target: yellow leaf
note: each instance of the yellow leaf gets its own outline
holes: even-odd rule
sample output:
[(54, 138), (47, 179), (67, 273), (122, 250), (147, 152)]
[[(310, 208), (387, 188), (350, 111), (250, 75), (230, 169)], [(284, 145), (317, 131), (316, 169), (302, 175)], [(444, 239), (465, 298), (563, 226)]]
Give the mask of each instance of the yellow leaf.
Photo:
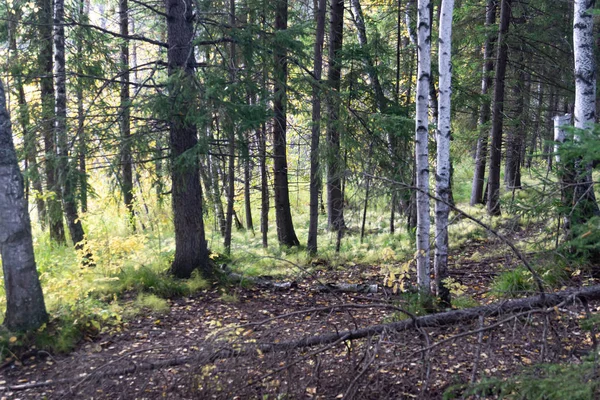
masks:
[(13, 336), (11, 338), (10, 336), (9, 342), (11, 343), (15, 343), (17, 341), (17, 337)]

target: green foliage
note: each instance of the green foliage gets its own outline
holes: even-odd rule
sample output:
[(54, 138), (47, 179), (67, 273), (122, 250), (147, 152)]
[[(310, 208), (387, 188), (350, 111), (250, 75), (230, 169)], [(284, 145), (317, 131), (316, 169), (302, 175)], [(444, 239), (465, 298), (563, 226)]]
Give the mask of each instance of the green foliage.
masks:
[(134, 303), (134, 305), (138, 308), (155, 313), (162, 314), (169, 313), (170, 309), (169, 303), (164, 299), (157, 296), (153, 294), (139, 293)]
[(529, 294), (535, 289), (533, 278), (528, 270), (524, 267), (518, 267), (510, 271), (504, 272), (495, 278), (491, 285), (491, 293), (498, 297), (517, 297)]
[(187, 294), (187, 287), (183, 280), (179, 280), (169, 276), (165, 271), (159, 271), (149, 266), (142, 265), (138, 267), (126, 267), (116, 276), (118, 284), (115, 285), (117, 294), (128, 291), (141, 292), (145, 292), (153, 294), (163, 298), (170, 298), (182, 296)]
[(518, 375), (502, 379), (496, 378), (488, 378), (472, 385), (460, 385), (449, 388), (444, 394), (444, 399), (470, 398), (471, 395), (480, 398), (495, 398), (511, 400), (592, 400), (598, 398), (600, 385), (597, 374), (597, 366), (595, 361), (586, 361), (580, 364), (554, 364), (540, 365), (528, 368)]

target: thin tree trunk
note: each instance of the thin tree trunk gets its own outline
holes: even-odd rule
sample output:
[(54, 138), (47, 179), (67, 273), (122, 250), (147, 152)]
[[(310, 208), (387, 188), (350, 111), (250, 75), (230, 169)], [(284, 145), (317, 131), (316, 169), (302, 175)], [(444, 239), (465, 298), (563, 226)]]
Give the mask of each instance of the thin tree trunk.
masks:
[(7, 305), (4, 321), (4, 325), (11, 331), (35, 330), (48, 321), (48, 316), (44, 302), (43, 294), (36, 269), (27, 200), (24, 197), (24, 188), (23, 179), (19, 169), (13, 141), (9, 114), (6, 108), (5, 94), (3, 85), (0, 80), (0, 253), (4, 278)]
[(256, 132), (259, 149), (259, 155), (261, 187), (261, 211), (260, 228), (263, 248), (268, 248), (268, 225), (270, 201), (269, 200), (269, 190), (267, 170), (266, 147), (267, 132), (266, 123), (263, 122), (260, 127)]
[(190, 0), (165, 0), (167, 18), (168, 46), (168, 72), (170, 79), (169, 95), (173, 112), (170, 119), (169, 134), (172, 163), (172, 201), (175, 238), (175, 254), (170, 271), (175, 277), (188, 278), (197, 267), (205, 278), (212, 279), (215, 273), (209, 262), (207, 245), (205, 237), (202, 207), (202, 193), (197, 159), (185, 154), (197, 144), (197, 126), (189, 123), (185, 117), (188, 113), (192, 102), (187, 97), (190, 87), (196, 87), (194, 76), (195, 59), (193, 55), (192, 41), (194, 34), (194, 3)]
[[(299, 242), (294, 229), (289, 200), (287, 153), (287, 141), (286, 137), (287, 125), (286, 115), (287, 101), (287, 81), (288, 69), (286, 48), (281, 44), (276, 44), (274, 50), (274, 99), (273, 103), (274, 111), (273, 127), (274, 171), (274, 183), (276, 218), (277, 232), (280, 245), (289, 246), (298, 246)], [(276, 0), (275, 25), (276, 33), (282, 34), (287, 30), (288, 12), (288, 0)]]
[(537, 149), (538, 138), (540, 136), (538, 131), (542, 125), (541, 122), (542, 111), (544, 96), (544, 87), (541, 82), (538, 85), (538, 94), (535, 120), (529, 145), (527, 159), (526, 164), (526, 168), (530, 169), (532, 165), (533, 157)]
[(316, 29), (314, 49), (314, 80), (312, 91), (312, 118), (310, 158), (311, 162), (310, 167), (310, 211), (309, 228), (307, 244), (307, 251), (312, 254), (317, 254), (318, 246), (317, 242), (318, 232), (319, 200), (319, 192), (321, 185), (321, 175), (319, 169), (319, 146), (321, 131), (321, 80), (322, 74), (323, 52), (325, 25), (325, 20), (327, 5), (327, 0), (318, 0), (314, 2), (318, 5), (315, 12), (316, 25)]
[[(250, 150), (250, 146), (248, 146), (248, 154), (244, 158), (244, 196), (245, 212), (246, 228), (254, 234), (254, 228), (252, 215), (251, 192), (251, 181), (252, 177), (251, 172), (252, 168)], [(250, 134), (248, 131), (247, 136), (247, 140), (249, 144), (250, 141)]]
[(435, 206), (436, 244), (434, 264), (436, 287), (436, 294), (444, 305), (450, 306), (450, 292), (445, 280), (448, 276), (448, 228), (450, 208), (448, 206), (451, 188), (450, 184), (451, 176), (450, 151), (451, 119), (451, 85), (452, 73), (451, 56), (452, 20), (454, 4), (454, 0), (442, 0), (439, 33), (439, 48), (438, 52), (439, 58), (438, 64), (439, 68), (439, 106), (437, 136), (436, 192), (436, 196), (441, 201), (436, 201)]
[(38, 0), (39, 15), (38, 28), (40, 47), (38, 58), (38, 64), (41, 68), (40, 79), (40, 89), (42, 116), (41, 124), (44, 140), (46, 187), (47, 200), (48, 222), (51, 241), (63, 245), (66, 241), (63, 220), (63, 214), (61, 202), (61, 190), (56, 176), (57, 168), (57, 153), (54, 122), (55, 118), (55, 108), (53, 74), (53, 9), (51, 0)]
[[(231, 112), (223, 118), (226, 119), (225, 123), (228, 136), (228, 165), (227, 188), (227, 201), (226, 220), (224, 240), (224, 245), (225, 253), (229, 254), (231, 250), (232, 230), (232, 225), (234, 209), (235, 187), (235, 122)], [(235, 53), (236, 49), (235, 42), (230, 42), (229, 67), (229, 79), (233, 84), (236, 80), (236, 60)], [(229, 24), (232, 30), (236, 25), (235, 13), (235, 0), (229, 0)], [(229, 99), (230, 103), (236, 102), (235, 89), (231, 88), (230, 98)]]
[(431, 0), (418, 0), (418, 66), (416, 99), (416, 126), (415, 147), (416, 169), (416, 185), (418, 189), (416, 196), (417, 218), (417, 280), (420, 292), (424, 294), (430, 293), (430, 263), (429, 258), (430, 248), (429, 244), (430, 230), (429, 178), (428, 141), (428, 106), (429, 82), (431, 76), (430, 65), (430, 45), (431, 41), (430, 14)]
[(337, 231), (345, 228), (343, 209), (343, 198), (341, 188), (341, 180), (345, 166), (341, 163), (340, 144), (340, 110), (341, 100), (340, 96), (342, 63), (341, 56), (343, 33), (344, 0), (332, 0), (330, 16), (330, 36), (328, 70), (328, 84), (330, 92), (327, 98), (328, 119), (326, 132), (328, 148), (327, 163), (327, 193), (328, 225), (330, 230)]
[(543, 146), (543, 152), (546, 156), (547, 166), (547, 170), (551, 171), (553, 163), (553, 152), (552, 148), (550, 144), (552, 139), (553, 125), (553, 115), (556, 109), (555, 102), (558, 96), (556, 94), (556, 88), (550, 85), (550, 92), (548, 105), (546, 114), (545, 119), (546, 122), (545, 127), (546, 134), (544, 136), (546, 139)]
[[(83, 28), (79, 26), (78, 34), (76, 41), (77, 65), (77, 73), (79, 77), (76, 86), (77, 118), (77, 152), (80, 200), (81, 212), (83, 213), (87, 212), (88, 206), (88, 194), (87, 171), (86, 161), (87, 153), (87, 141), (85, 127), (84, 92), (82, 77), (84, 73), (82, 64), (83, 60)], [(87, 9), (85, 0), (79, 0), (79, 21), (82, 25), (88, 22), (87, 13)]]
[(59, 151), (59, 180), (62, 191), (62, 198), (64, 211), (72, 241), (76, 248), (82, 248), (84, 239), (84, 231), (78, 215), (75, 188), (75, 177), (71, 170), (69, 158), (69, 144), (67, 130), (67, 111), (65, 49), (64, 22), (64, 0), (55, 0), (54, 26), (55, 72), (55, 105), (56, 109), (55, 130), (55, 134), (58, 141)]
[[(483, 199), (485, 175), (489, 135), (488, 124), (490, 117), (490, 102), (487, 96), (489, 90), (492, 84), (492, 73), (494, 66), (493, 53), (494, 37), (491, 33), (487, 33), (486, 40), (484, 46), (484, 61), (481, 92), (482, 96), (482, 103), (480, 107), (479, 120), (479, 137), (477, 143), (475, 166), (470, 202), (470, 206), (483, 203)], [(497, 0), (488, 0), (486, 10), (486, 18), (485, 25), (488, 30), (495, 22), (496, 16)]]
[[(521, 153), (522, 151), (524, 130), (523, 121), (525, 114), (524, 92), (523, 81), (525, 77), (523, 72), (520, 72), (517, 79), (514, 84), (512, 90), (514, 101), (514, 109), (512, 113), (512, 122), (506, 136), (506, 154), (504, 182), (507, 189), (512, 190), (517, 189), (521, 189), (520, 168), (521, 164)], [(521, 63), (522, 61), (522, 56), (519, 56)]]
[[(121, 151), (120, 157), (122, 172), (121, 184), (122, 190), (123, 200), (128, 213), (129, 226), (135, 232), (135, 218), (133, 188), (133, 162), (131, 150), (131, 135), (130, 112), (131, 101), (129, 87), (130, 83), (129, 60), (129, 41), (122, 38), (120, 48), (120, 111)], [(128, 0), (119, 0), (119, 12), (120, 34), (124, 36), (129, 36), (129, 13)]]
[(490, 158), (487, 207), (488, 214), (493, 215), (500, 215), (501, 211), (500, 206), (500, 176), (501, 160), (502, 138), (504, 103), (504, 96), (505, 78), (508, 55), (508, 48), (506, 37), (508, 33), (511, 10), (511, 0), (502, 0), (501, 5), (500, 24), (497, 42), (498, 47), (497, 54), (492, 120)]

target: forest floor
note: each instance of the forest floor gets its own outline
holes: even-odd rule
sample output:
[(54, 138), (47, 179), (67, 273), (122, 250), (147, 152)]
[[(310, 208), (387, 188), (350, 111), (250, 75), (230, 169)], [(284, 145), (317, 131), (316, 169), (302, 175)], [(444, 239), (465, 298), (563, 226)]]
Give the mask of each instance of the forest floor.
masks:
[[(388, 289), (368, 294), (325, 292), (315, 290), (318, 282), (352, 282), (382, 284), (384, 277), (379, 265), (355, 265), (331, 268), (323, 264), (311, 275), (287, 290), (235, 287), (224, 297), (221, 290), (207, 290), (191, 297), (170, 300), (170, 312), (160, 315), (141, 315), (123, 324), (119, 331), (108, 332), (82, 341), (76, 350), (67, 355), (52, 355), (42, 352), (2, 366), (1, 399), (149, 399), (320, 398), (393, 399), (412, 398), (439, 399), (450, 386), (465, 384), (487, 377), (506, 377), (542, 362), (579, 363), (592, 349), (591, 333), (579, 326), (586, 313), (579, 306), (566, 306), (544, 313), (481, 319), (469, 324), (386, 333), (372, 338), (270, 354), (259, 352), (247, 356), (216, 360), (199, 357), (190, 362), (147, 370), (143, 367), (161, 360), (180, 359), (223, 347), (234, 347), (242, 343), (279, 342), (331, 332), (342, 331), (401, 319), (403, 314), (389, 307), (410, 309), (411, 296), (392, 295)], [(467, 296), (482, 305), (499, 299), (489, 295), (491, 281), (498, 274), (516, 267), (518, 260), (495, 238), (466, 244), (451, 255), (451, 276), (463, 285)], [(8, 390), (11, 385), (32, 385), (39, 381), (67, 379), (64, 383), (20, 390)], [(571, 286), (598, 283), (583, 273), (565, 284)], [(516, 242), (536, 233), (526, 231), (511, 234)], [(138, 370), (113, 376), (110, 372), (132, 367)], [(600, 304), (590, 304), (592, 314), (600, 308)], [(487, 328), (480, 333), (466, 334), (483, 326)]]

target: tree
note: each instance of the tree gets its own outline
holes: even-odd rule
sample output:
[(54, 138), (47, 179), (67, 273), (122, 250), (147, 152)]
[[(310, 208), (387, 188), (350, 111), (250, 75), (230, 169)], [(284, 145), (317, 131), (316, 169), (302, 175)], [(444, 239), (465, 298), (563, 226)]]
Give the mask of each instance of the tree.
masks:
[(332, 0), (331, 5), (330, 18), (328, 74), (327, 79), (330, 92), (327, 98), (327, 109), (329, 116), (327, 120), (326, 134), (327, 144), (327, 201), (328, 223), (329, 229), (336, 231), (345, 229), (343, 210), (342, 175), (343, 171), (342, 158), (340, 152), (340, 108), (341, 100), (340, 95), (342, 62), (341, 55), (343, 39), (343, 26), (344, 0)]
[(54, 122), (55, 110), (53, 73), (53, 9), (51, 0), (37, 0), (38, 10), (38, 61), (40, 81), (40, 89), (42, 116), (41, 129), (43, 133), (45, 159), (46, 191), (48, 195), (47, 206), (48, 223), (51, 240), (57, 243), (66, 243), (63, 220), (63, 213), (61, 203), (61, 191), (57, 176), (57, 153)]
[[(234, 211), (235, 189), (235, 161), (236, 157), (235, 128), (235, 122), (233, 118), (234, 111), (232, 108), (225, 117), (225, 124), (227, 132), (228, 142), (228, 153), (227, 192), (226, 223), (225, 227), (224, 244), (225, 251), (228, 255), (231, 249), (232, 229), (232, 224)], [(230, 82), (236, 82), (236, 50), (235, 41), (230, 42), (230, 51), (228, 63), (228, 69)], [(232, 30), (236, 25), (236, 11), (235, 0), (229, 0), (229, 23)], [(230, 89), (230, 98), (229, 100), (232, 105), (236, 100), (235, 91), (235, 84), (234, 88)]]
[(273, 107), (274, 111), (273, 128), (274, 186), (276, 221), (279, 244), (287, 246), (299, 246), (299, 241), (294, 230), (290, 207), (288, 180), (287, 147), (287, 141), (286, 137), (287, 129), (286, 111), (287, 105), (287, 80), (288, 70), (287, 51), (283, 35), (287, 29), (288, 17), (288, 0), (276, 0), (275, 20), (276, 40), (274, 48), (274, 70)]
[(417, 36), (418, 64), (416, 98), (416, 125), (415, 148), (416, 170), (416, 181), (417, 191), (416, 196), (417, 218), (417, 277), (419, 289), (423, 293), (430, 293), (430, 266), (429, 255), (430, 251), (429, 240), (430, 221), (429, 186), (428, 134), (428, 105), (430, 70), (431, 31), (430, 26), (430, 14), (431, 0), (418, 0), (418, 29)]
[[(123, 200), (128, 213), (128, 217), (131, 228), (135, 231), (135, 221), (133, 189), (133, 175), (131, 145), (130, 90), (129, 40), (123, 39), (120, 46), (120, 109), (119, 124), (121, 136), (120, 162), (121, 164), (121, 185)], [(128, 0), (119, 0), (119, 18), (120, 34), (125, 37), (129, 36), (129, 11)]]
[[(595, 122), (596, 112), (596, 71), (594, 51), (593, 12), (594, 0), (575, 0), (573, 28), (575, 79), (575, 97), (574, 120), (575, 128), (582, 130), (590, 130)], [(575, 160), (574, 171), (574, 188), (571, 201), (573, 219), (570, 223), (585, 223), (591, 216), (600, 215), (600, 211), (594, 194), (591, 165), (585, 165), (579, 160)]]
[(454, 0), (442, 0), (439, 30), (439, 49), (438, 53), (439, 83), (438, 121), (437, 132), (436, 197), (435, 209), (436, 241), (434, 267), (437, 294), (443, 304), (450, 305), (450, 292), (444, 281), (448, 276), (448, 229), (450, 193), (450, 147), (451, 125), (451, 93), (452, 63), (451, 56), (452, 20), (454, 4)]
[(322, 62), (324, 39), (326, 7), (328, 1), (324, 0), (318, 0), (318, 7), (315, 12), (316, 24), (316, 29), (314, 49), (314, 79), (312, 97), (312, 125), (311, 129), (310, 170), (310, 212), (309, 229), (307, 245), (307, 250), (313, 254), (317, 252), (318, 216), (319, 210), (319, 192), (321, 188), (321, 175), (319, 169), (319, 146), (321, 131), (321, 92)]
[(482, 102), (480, 106), (478, 123), (480, 132), (477, 143), (475, 162), (475, 167), (470, 202), (472, 206), (476, 204), (483, 203), (484, 181), (487, 157), (487, 153), (489, 137), (489, 133), (487, 125), (490, 117), (490, 102), (487, 96), (489, 89), (492, 84), (492, 74), (494, 66), (493, 53), (494, 37), (489, 31), (490, 27), (495, 23), (496, 17), (497, 0), (487, 0), (485, 25), (488, 30), (486, 37), (483, 51), (484, 57), (483, 72), (481, 82), (481, 88)]
[(505, 79), (508, 56), (508, 46), (506, 37), (508, 33), (511, 14), (511, 0), (502, 0), (501, 5), (500, 20), (500, 24), (497, 42), (497, 55), (492, 116), (490, 159), (488, 185), (488, 193), (487, 212), (491, 215), (500, 215), (501, 211), (500, 206), (500, 176), (503, 122), (504, 104)]
[(24, 186), (13, 143), (10, 119), (6, 106), (4, 87), (0, 81), (0, 252), (2, 263), (7, 303), (4, 324), (9, 330), (30, 330), (37, 329), (48, 320), (42, 291), (36, 269), (28, 208), (24, 195)]
[(73, 244), (78, 248), (82, 247), (84, 239), (84, 231), (77, 210), (75, 187), (75, 176), (71, 171), (71, 167), (69, 159), (69, 141), (67, 135), (67, 108), (66, 75), (65, 39), (64, 26), (64, 0), (55, 0), (54, 23), (54, 52), (55, 61), (54, 65), (55, 109), (56, 114), (55, 119), (55, 136), (58, 142), (58, 178), (62, 195), (63, 207), (69, 231)]
[(169, 140), (172, 164), (171, 168), (173, 217), (175, 233), (175, 254), (170, 271), (176, 277), (189, 278), (194, 269), (199, 269), (205, 278), (213, 278), (214, 272), (209, 262), (202, 211), (202, 195), (197, 157), (195, 151), (197, 143), (197, 128), (193, 121), (195, 89), (198, 85), (194, 78), (195, 59), (192, 44), (194, 33), (194, 3), (190, 0), (165, 0), (167, 17), (169, 92), (170, 109), (169, 122)]

